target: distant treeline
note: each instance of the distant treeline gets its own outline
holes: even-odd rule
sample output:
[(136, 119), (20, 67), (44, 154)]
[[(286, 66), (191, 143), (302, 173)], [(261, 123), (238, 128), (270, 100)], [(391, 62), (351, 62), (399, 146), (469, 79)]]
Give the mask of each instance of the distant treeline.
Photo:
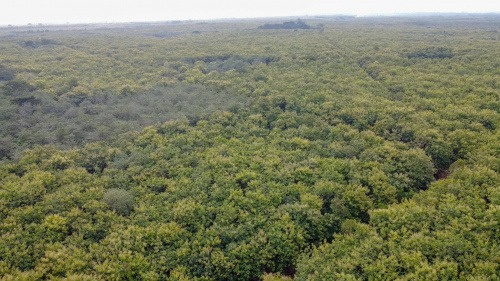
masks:
[(273, 24), (267, 23), (263, 25), (259, 26), (259, 29), (311, 29), (311, 26), (308, 25), (303, 21), (299, 19), (296, 21), (287, 21), (280, 24)]

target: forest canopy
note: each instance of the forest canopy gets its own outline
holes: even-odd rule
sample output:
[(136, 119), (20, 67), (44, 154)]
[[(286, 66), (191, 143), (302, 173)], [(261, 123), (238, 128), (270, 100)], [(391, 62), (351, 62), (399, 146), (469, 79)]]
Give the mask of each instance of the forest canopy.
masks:
[(500, 276), (499, 254), (500, 164), (499, 15), (456, 15), (411, 17), (309, 17), (297, 22), (257, 20), (93, 25), (0, 27), (0, 256), (0, 280), (374, 280), (497, 280)]

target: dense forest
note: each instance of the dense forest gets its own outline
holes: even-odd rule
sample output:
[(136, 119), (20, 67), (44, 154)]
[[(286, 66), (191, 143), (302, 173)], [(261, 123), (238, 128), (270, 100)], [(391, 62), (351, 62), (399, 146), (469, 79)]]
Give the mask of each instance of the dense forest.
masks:
[[(0, 280), (7, 280), (377, 280), (498, 280), (500, 276), (500, 45), (500, 15), (465, 15), (408, 17), (309, 17), (295, 22), (288, 19), (52, 26), (0, 27)], [(309, 28), (282, 28), (291, 22)]]

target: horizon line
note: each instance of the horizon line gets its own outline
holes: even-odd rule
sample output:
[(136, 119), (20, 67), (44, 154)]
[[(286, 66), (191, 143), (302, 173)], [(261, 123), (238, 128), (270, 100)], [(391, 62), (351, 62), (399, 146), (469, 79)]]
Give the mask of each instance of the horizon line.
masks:
[(470, 12), (464, 11), (462, 12), (413, 12), (391, 13), (352, 14), (348, 13), (330, 14), (298, 15), (250, 17), (219, 17), (209, 18), (175, 19), (153, 20), (142, 20), (120, 21), (111, 21), (67, 22), (31, 22), (20, 24), (0, 24), (0, 28), (11, 27), (25, 27), (48, 26), (94, 25), (105, 24), (128, 24), (151, 23), (175, 23), (179, 22), (184, 23), (202, 21), (212, 21), (212, 22), (233, 20), (252, 20), (265, 19), (296, 18), (331, 17), (345, 16), (358, 18), (381, 17), (394, 17), (417, 16), (449, 15), (500, 15), (500, 11), (482, 12)]

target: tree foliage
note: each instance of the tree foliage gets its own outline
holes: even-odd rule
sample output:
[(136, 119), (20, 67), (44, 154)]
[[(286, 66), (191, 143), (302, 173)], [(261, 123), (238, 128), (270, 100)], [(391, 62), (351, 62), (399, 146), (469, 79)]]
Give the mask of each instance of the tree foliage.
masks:
[(133, 209), (134, 203), (134, 199), (132, 195), (127, 190), (113, 188), (108, 190), (104, 194), (103, 201), (107, 203), (110, 208), (114, 210), (119, 214), (124, 215), (128, 215)]
[(17, 27), (0, 29), (0, 173), (0, 277), (6, 280), (388, 280), (497, 280), (499, 275), (498, 258), (499, 105), (498, 96), (498, 15), (444, 17), (356, 18), (347, 17), (307, 18), (307, 23), (322, 29), (259, 29), (263, 21), (158, 23), (95, 26)]

